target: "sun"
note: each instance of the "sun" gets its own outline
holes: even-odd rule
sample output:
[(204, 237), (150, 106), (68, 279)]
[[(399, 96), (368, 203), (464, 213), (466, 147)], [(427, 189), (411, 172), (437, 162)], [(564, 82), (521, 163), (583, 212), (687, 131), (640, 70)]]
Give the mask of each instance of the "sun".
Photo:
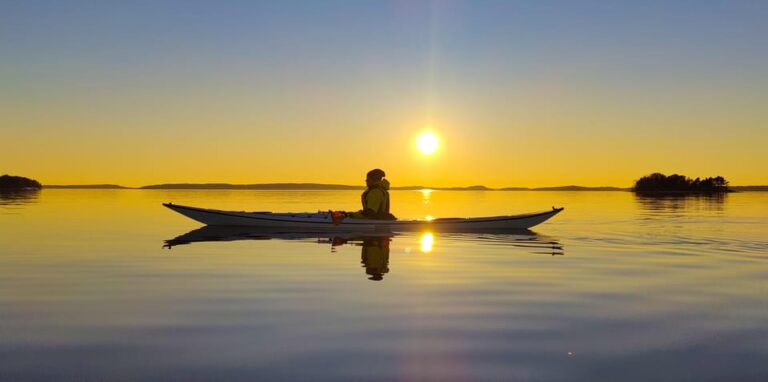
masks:
[(430, 132), (423, 132), (417, 139), (417, 146), (419, 150), (422, 154), (429, 155), (433, 154), (437, 150), (439, 146), (439, 141), (438, 137), (434, 134)]

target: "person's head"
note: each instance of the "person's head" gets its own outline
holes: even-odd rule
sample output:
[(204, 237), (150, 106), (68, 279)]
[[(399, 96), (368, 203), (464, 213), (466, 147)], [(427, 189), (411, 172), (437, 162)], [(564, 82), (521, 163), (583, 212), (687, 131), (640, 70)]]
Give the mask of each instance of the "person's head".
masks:
[(372, 170), (367, 173), (366, 180), (366, 184), (370, 186), (371, 185), (377, 182), (379, 182), (386, 176), (384, 171), (380, 169), (377, 168)]

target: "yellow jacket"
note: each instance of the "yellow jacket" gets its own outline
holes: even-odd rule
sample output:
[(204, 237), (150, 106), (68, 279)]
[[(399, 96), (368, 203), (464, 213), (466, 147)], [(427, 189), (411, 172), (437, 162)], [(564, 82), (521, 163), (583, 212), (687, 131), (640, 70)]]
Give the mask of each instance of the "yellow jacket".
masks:
[(390, 184), (385, 178), (363, 191), (361, 199), (363, 209), (348, 215), (353, 218), (393, 220), (394, 216), (389, 213), (389, 197), (388, 190)]

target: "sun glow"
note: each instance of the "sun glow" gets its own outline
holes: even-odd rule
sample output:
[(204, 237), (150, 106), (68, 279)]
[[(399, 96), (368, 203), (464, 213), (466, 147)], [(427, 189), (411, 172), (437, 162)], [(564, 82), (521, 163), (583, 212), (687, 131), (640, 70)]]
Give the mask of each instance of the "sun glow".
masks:
[(439, 140), (437, 136), (431, 132), (423, 132), (417, 139), (417, 146), (419, 150), (422, 154), (429, 155), (433, 154), (437, 150), (439, 146)]

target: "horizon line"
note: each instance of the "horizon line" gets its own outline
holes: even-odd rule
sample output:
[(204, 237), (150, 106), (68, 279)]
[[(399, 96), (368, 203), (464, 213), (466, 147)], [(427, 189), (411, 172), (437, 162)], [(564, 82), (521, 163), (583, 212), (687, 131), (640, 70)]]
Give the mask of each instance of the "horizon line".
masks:
[[(203, 183), (191, 182), (180, 182), (178, 183), (161, 183), (138, 186), (128, 186), (112, 183), (57, 184), (43, 184), (42, 188), (81, 188), (85, 187), (100, 188), (151, 189), (180, 188), (235, 188), (239, 187), (252, 188), (264, 187), (269, 188), (287, 187), (296, 188), (306, 187), (353, 189), (365, 189), (366, 185), (354, 185), (334, 183), (300, 182), (278, 182), (256, 183), (242, 183), (208, 182)], [(617, 189), (631, 189), (631, 187), (605, 186), (582, 186), (573, 184), (569, 185), (532, 187), (528, 186), (513, 186), (491, 187), (480, 184), (463, 186), (431, 186), (417, 185), (395, 186), (389, 188), (393, 190), (401, 190), (405, 189), (414, 190), (438, 190), (461, 189), (492, 190), (515, 190), (561, 188), (567, 187), (576, 188), (594, 189), (598, 188)]]
[[(252, 189), (275, 190), (306, 189), (347, 190), (364, 189), (366, 186), (327, 183), (299, 182), (243, 183), (245, 184), (233, 183), (211, 182), (213, 183), (162, 183), (133, 187), (107, 183), (75, 184), (46, 184), (41, 186), (45, 188), (71, 188), (134, 189)], [(457, 186), (446, 186), (438, 187), (417, 185), (391, 187), (390, 190), (464, 190), (491, 191), (560, 190), (568, 190), (621, 191), (632, 190), (632, 187), (605, 186), (589, 186), (571, 185), (535, 187), (519, 186), (490, 187), (483, 185)], [(731, 185), (730, 188), (768, 188), (768, 185)]]

